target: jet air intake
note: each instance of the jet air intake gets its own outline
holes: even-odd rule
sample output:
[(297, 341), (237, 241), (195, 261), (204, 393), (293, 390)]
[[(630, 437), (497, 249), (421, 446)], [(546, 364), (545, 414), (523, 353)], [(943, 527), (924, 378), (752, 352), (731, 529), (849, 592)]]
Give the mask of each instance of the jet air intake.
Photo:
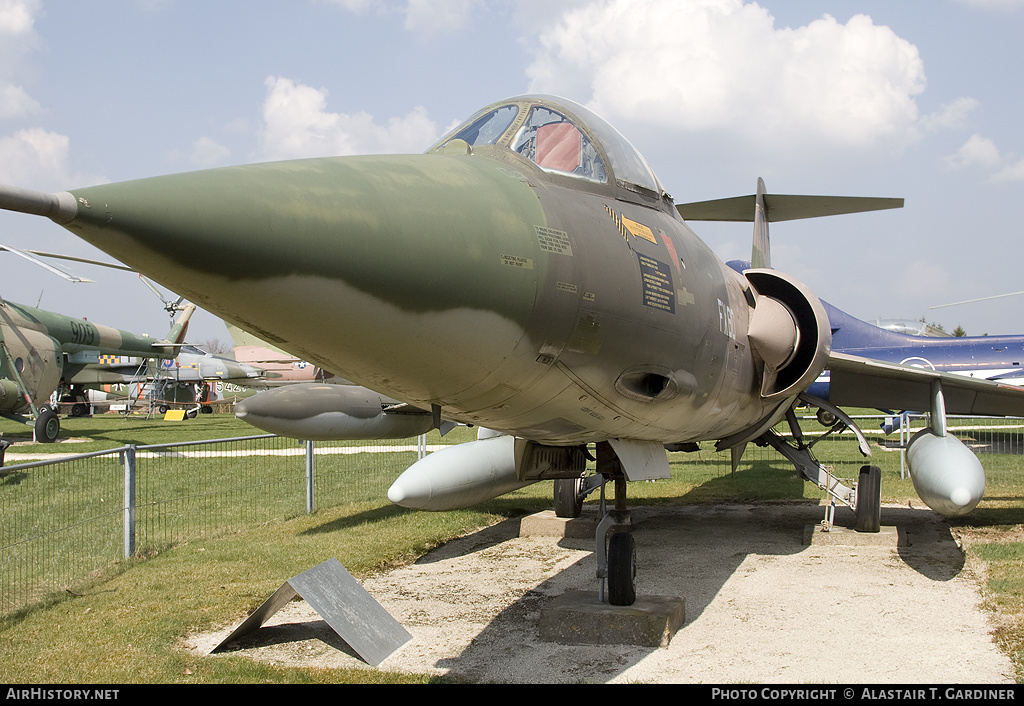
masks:
[(768, 269), (750, 269), (743, 273), (758, 295), (751, 315), (747, 336), (754, 351), (763, 363), (761, 394), (764, 399), (782, 398), (800, 392), (812, 383), (824, 369), (827, 363), (831, 344), (831, 331), (827, 314), (819, 300), (800, 282), (777, 271)]

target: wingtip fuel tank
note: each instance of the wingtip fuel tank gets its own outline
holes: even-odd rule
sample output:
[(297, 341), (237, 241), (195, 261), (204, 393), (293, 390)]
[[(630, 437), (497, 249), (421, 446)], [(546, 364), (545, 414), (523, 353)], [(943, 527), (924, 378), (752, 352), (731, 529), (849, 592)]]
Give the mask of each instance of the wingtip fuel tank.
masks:
[(907, 447), (907, 461), (915, 489), (920, 497), (930, 508), (943, 515), (950, 517), (964, 515), (972, 511), (984, 496), (985, 478), (984, 470), (977, 456), (958, 439), (950, 434), (939, 436), (931, 428), (920, 431), (913, 436)]
[(515, 460), (515, 438), (506, 435), (492, 436), (484, 435), (476, 441), (450, 446), (430, 454), (412, 465), (395, 481), (388, 491), (388, 497), (391, 502), (411, 509), (442, 511), (466, 508), (531, 484), (518, 479)]
[(302, 383), (264, 391), (235, 404), (236, 417), (265, 431), (287, 437), (308, 440), (317, 440), (409, 438), (425, 433), (433, 427), (433, 419), (430, 412), (408, 407), (395, 400), (358, 386), (334, 384)]

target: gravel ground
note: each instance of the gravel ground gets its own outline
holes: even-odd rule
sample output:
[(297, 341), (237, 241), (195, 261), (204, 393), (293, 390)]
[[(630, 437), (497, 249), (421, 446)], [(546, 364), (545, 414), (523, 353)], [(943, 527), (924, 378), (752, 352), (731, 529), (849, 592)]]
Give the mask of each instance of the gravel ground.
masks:
[[(592, 540), (519, 536), (519, 521), (511, 520), (444, 545), (413, 564), (368, 578), (362, 585), (413, 637), (379, 665), (378, 669), (442, 675), (474, 682), (542, 683), (585, 682), (704, 683), (1013, 683), (1013, 664), (993, 643), (975, 579), (947, 525), (929, 509), (883, 507), (883, 524), (898, 530), (863, 543), (864, 537), (834, 532), (805, 545), (804, 534), (822, 520), (823, 510), (815, 504), (772, 504), (768, 505), (690, 505), (635, 508), (632, 513), (639, 565), (638, 594), (684, 597), (687, 619), (667, 647), (569, 645), (540, 641), (537, 624), (542, 607), (569, 589), (597, 590)], [(283, 665), (370, 668), (300, 599), (275, 614), (262, 629), (243, 639), (234, 653)], [(245, 618), (214, 633), (189, 636), (188, 649), (206, 655)], [(836, 522), (853, 521), (841, 509)]]

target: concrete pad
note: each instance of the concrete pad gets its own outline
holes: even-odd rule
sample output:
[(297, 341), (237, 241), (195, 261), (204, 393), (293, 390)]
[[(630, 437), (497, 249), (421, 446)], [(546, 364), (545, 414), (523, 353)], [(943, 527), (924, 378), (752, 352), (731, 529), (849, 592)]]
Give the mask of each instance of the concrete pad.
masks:
[(881, 526), (878, 533), (860, 532), (852, 528), (837, 526), (832, 526), (827, 532), (821, 523), (814, 525), (806, 525), (804, 532), (804, 544), (819, 546), (867, 546), (895, 548), (908, 545), (903, 535), (896, 526)]
[(634, 645), (666, 648), (685, 620), (685, 598), (665, 596), (638, 596), (633, 606), (614, 606), (598, 601), (597, 592), (568, 590), (540, 612), (539, 628), (541, 641), (567, 644)]
[(557, 537), (587, 539), (585, 538), (594, 538), (598, 521), (595, 515), (582, 515), (577, 518), (561, 518), (556, 516), (553, 510), (546, 510), (522, 518), (520, 522), (520, 537)]

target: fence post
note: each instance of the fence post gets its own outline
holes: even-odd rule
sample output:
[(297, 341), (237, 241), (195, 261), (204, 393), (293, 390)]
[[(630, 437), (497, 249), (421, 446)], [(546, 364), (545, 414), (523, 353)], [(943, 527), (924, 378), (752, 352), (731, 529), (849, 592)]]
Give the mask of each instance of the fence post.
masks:
[(135, 516), (136, 502), (136, 445), (125, 445), (124, 453), (124, 558), (129, 559), (135, 552), (136, 520)]
[(306, 483), (306, 506), (307, 514), (312, 514), (314, 510), (314, 442), (308, 439), (305, 443), (305, 461)]
[(909, 424), (909, 415), (904, 412), (900, 414), (900, 470), (901, 480), (906, 479), (906, 445), (910, 435)]

